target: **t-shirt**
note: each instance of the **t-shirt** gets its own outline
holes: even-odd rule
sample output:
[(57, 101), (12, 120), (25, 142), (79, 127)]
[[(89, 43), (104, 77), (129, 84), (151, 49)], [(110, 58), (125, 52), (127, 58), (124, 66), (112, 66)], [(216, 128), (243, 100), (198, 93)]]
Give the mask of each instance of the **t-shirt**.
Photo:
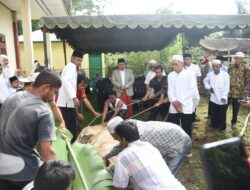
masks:
[(12, 175), (0, 176), (0, 179), (4, 179), (12, 181), (28, 181), (33, 180), (36, 173), (41, 163), (40, 158), (38, 154), (35, 150), (38, 143), (46, 141), (50, 141), (55, 140), (54, 122), (52, 113), (48, 107), (47, 103), (43, 101), (40, 97), (27, 92), (19, 92), (9, 97), (4, 103), (0, 111), (0, 150), (1, 152), (9, 154), (23, 158), (25, 165), (24, 169), (20, 172), (16, 174)]
[(162, 76), (161, 81), (160, 79), (160, 82), (156, 76), (150, 81), (149, 86), (151, 88), (153, 88), (155, 93), (156, 93), (161, 90), (164, 83), (167, 83), (167, 78), (166, 76)]

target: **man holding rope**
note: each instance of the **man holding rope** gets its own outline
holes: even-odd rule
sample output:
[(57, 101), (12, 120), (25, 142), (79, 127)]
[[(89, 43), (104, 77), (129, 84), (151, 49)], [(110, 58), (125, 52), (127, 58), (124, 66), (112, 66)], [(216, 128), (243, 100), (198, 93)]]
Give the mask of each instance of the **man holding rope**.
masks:
[[(149, 82), (149, 89), (148, 89), (146, 94), (143, 98), (142, 101), (146, 101), (151, 99), (154, 104), (157, 102), (161, 95), (163, 86), (166, 86), (167, 84), (167, 77), (165, 76), (163, 76), (163, 68), (160, 66), (156, 66), (155, 71), (156, 76)], [(155, 121), (159, 112), (160, 112), (163, 119), (165, 118), (167, 113), (168, 113), (169, 104), (167, 103), (157, 104), (157, 106), (155, 108), (151, 109), (151, 111), (149, 115), (147, 120), (150, 121)], [(150, 97), (151, 91), (154, 90), (154, 96), (152, 97)]]

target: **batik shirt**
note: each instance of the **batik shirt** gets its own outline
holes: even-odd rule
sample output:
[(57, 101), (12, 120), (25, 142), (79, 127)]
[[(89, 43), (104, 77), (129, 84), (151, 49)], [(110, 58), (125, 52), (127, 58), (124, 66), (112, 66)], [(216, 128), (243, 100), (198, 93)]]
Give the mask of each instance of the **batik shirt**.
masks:
[(235, 65), (235, 64), (229, 67), (230, 83), (230, 90), (229, 97), (236, 98), (242, 98), (244, 94), (244, 89), (247, 84), (248, 79), (250, 74), (249, 69), (244, 63), (242, 63), (238, 66)]

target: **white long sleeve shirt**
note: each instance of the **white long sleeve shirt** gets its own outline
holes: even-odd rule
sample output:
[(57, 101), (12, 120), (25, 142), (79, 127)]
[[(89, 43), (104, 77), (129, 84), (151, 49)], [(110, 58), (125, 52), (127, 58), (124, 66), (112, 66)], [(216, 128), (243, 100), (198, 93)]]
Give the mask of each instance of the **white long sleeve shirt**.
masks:
[(178, 113), (174, 107), (172, 103), (172, 102), (176, 101), (176, 100), (180, 102), (182, 107), (182, 112), (185, 114), (192, 114), (193, 112), (193, 99), (195, 96), (197, 85), (196, 79), (194, 75), (191, 71), (184, 69), (179, 73), (172, 71), (168, 76), (168, 97), (171, 104), (170, 103), (169, 113)]
[(73, 98), (77, 97), (76, 96), (77, 90), (77, 72), (76, 65), (71, 62), (68, 62), (66, 66), (65, 66), (61, 75), (62, 85), (62, 86), (59, 90), (59, 94), (58, 98), (57, 103), (59, 107), (65, 107), (72, 108), (76, 107), (74, 105)]
[[(194, 73), (196, 80), (197, 78), (196, 83), (197, 85), (198, 81), (198, 77), (201, 77), (201, 70), (199, 66), (195, 64), (191, 63), (190, 66), (186, 66), (185, 68), (190, 71), (193, 72), (193, 75)], [(199, 103), (200, 99), (199, 91), (198, 86), (198, 84), (195, 90), (195, 97), (193, 99), (194, 104), (193, 109), (194, 112)]]
[(0, 81), (0, 104), (2, 104), (5, 100), (7, 97), (16, 92), (16, 89), (12, 88), (8, 79), (3, 79), (5, 80)]
[(210, 93), (210, 101), (214, 103), (220, 105), (224, 105), (228, 103), (223, 103), (221, 100), (222, 98), (227, 100), (228, 94), (229, 93), (230, 81), (228, 73), (225, 73), (227, 72), (221, 70), (218, 74), (216, 74), (213, 72), (209, 72), (204, 80), (203, 80), (205, 88), (208, 90), (211, 88), (213, 88), (214, 93)]

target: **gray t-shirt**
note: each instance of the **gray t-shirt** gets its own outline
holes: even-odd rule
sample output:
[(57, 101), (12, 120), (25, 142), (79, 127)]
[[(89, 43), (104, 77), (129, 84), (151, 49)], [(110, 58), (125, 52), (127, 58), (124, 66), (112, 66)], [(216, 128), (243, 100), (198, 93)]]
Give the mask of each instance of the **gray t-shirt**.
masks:
[(27, 92), (18, 92), (12, 96), (7, 99), (4, 103), (0, 111), (0, 152), (22, 157), (25, 163), (25, 166), (23, 170), (17, 174), (5, 176), (0, 176), (0, 179), (6, 179), (12, 181), (26, 181), (33, 180), (36, 173), (41, 163), (39, 156), (35, 149), (38, 143), (45, 141), (50, 141), (55, 140), (54, 123), (53, 116), (51, 111), (48, 107), (48, 104), (46, 103), (39, 97)]

